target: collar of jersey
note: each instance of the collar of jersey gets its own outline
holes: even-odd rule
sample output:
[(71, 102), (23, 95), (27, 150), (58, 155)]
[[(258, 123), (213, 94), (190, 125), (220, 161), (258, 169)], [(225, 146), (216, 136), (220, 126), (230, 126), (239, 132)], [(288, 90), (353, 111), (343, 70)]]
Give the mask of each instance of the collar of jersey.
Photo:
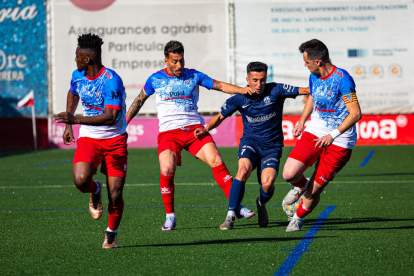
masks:
[[(160, 70), (165, 72), (167, 76), (173, 77), (177, 77), (174, 75), (170, 74), (167, 70), (167, 68), (162, 69), (164, 70)], [(185, 67), (183, 70), (183, 72), (187, 70)]]
[(105, 67), (104, 65), (101, 70), (100, 70), (98, 74), (93, 77), (92, 78), (87, 75), (85, 71), (85, 74), (86, 78), (89, 80), (95, 80), (101, 76), (106, 68)]
[(330, 76), (331, 78), (331, 76), (335, 71), (337, 67), (335, 66), (334, 66), (332, 71), (330, 72), (328, 76), (324, 77), (320, 77), (320, 79), (325, 80), (329, 78)]

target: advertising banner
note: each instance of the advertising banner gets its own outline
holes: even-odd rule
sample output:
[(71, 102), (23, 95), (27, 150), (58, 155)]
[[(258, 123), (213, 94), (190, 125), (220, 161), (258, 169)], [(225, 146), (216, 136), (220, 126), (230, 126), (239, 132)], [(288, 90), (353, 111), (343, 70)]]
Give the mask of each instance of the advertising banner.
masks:
[[(185, 50), (185, 67), (195, 69), (204, 73), (215, 79), (222, 81), (227, 81), (226, 15), (225, 0), (210, 0), (196, 1), (174, 0), (167, 1), (161, 0), (146, 1), (142, 0), (119, 0), (97, 1), (71, 0), (54, 0), (53, 4), (54, 14), (54, 74), (53, 97), (53, 113), (58, 113), (66, 109), (66, 96), (68, 91), (72, 73), (76, 68), (74, 59), (78, 36), (85, 33), (93, 33), (99, 35), (103, 40), (102, 51), (103, 65), (116, 71), (122, 79), (127, 93), (127, 108), (129, 107), (144, 85), (149, 76), (165, 67), (163, 50), (166, 43), (171, 40), (177, 40), (183, 43)], [(199, 111), (219, 111), (222, 104), (227, 98), (227, 94), (200, 88)], [(140, 113), (156, 113), (155, 96), (149, 98), (141, 109)], [(77, 114), (81, 113), (82, 108), (78, 107)]]
[[(296, 86), (308, 87), (309, 71), (304, 65), (302, 55), (298, 49), (301, 43), (315, 38), (324, 42), (328, 47), (332, 63), (338, 67), (346, 70), (355, 78), (356, 90), (361, 106), (363, 114), (393, 114), (414, 112), (414, 96), (411, 77), (414, 73), (414, 12), (412, 0), (363, 1), (349, 0), (319, 1), (237, 0), (235, 4), (235, 20), (236, 48), (235, 52), (237, 85), (245, 84), (246, 66), (250, 61), (261, 61), (269, 64), (268, 81), (290, 84)], [(302, 110), (300, 99), (286, 103), (284, 111), (288, 114), (299, 114)]]
[[(133, 148), (138, 148), (157, 147), (157, 137), (159, 132), (158, 123), (158, 119), (154, 118), (140, 118), (131, 120), (127, 128), (128, 138), (128, 147)], [(210, 132), (217, 146), (226, 147), (236, 146), (236, 117), (229, 117), (217, 128)], [(65, 149), (76, 148), (76, 144), (65, 145), (62, 138), (65, 127), (65, 124), (57, 123), (54, 121), (50, 121), (50, 131), (49, 140), (51, 148), (61, 148)], [(75, 139), (78, 139), (80, 125), (73, 125), (73, 130)], [(212, 116), (204, 117), (206, 125), (211, 120)]]
[(46, 21), (46, 0), (11, 0), (9, 1), (2, 1), (0, 8), (0, 35), (1, 39), (0, 46), (0, 117), (19, 117), (24, 116), (29, 118), (32, 114), (32, 108), (26, 108), (17, 109), (17, 103), (33, 90), (34, 95), (35, 111), (36, 117), (46, 117), (48, 113), (47, 67), (47, 44)]
[[(400, 115), (363, 115), (362, 119), (357, 124), (357, 131), (358, 135), (357, 146), (364, 145), (414, 145), (414, 114), (402, 114)], [(297, 124), (300, 118), (300, 116), (291, 115), (293, 116), (288, 115), (283, 117), (282, 125), (284, 136), (284, 146), (294, 146), (298, 139), (293, 136), (292, 131)], [(237, 143), (238, 145), (243, 133), (243, 126), (241, 116), (237, 116)]]

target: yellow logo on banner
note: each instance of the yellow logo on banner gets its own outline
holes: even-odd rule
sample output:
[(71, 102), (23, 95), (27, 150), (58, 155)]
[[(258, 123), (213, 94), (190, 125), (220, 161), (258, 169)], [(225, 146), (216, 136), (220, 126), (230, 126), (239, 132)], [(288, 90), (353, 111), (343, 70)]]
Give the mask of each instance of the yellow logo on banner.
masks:
[(369, 69), (371, 75), (377, 77), (382, 77), (383, 75), (383, 69), (381, 65), (375, 64), (370, 67), (370, 71)]
[(389, 73), (392, 77), (401, 77), (402, 75), (402, 67), (400, 65), (396, 64), (391, 64), (388, 69)]

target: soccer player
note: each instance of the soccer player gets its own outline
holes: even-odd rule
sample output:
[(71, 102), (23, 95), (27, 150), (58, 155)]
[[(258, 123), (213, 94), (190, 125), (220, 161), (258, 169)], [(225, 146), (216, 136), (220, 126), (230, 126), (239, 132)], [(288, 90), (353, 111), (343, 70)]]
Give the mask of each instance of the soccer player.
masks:
[[(293, 130), (293, 135), (297, 137), (302, 134), (301, 138), (297, 143), (286, 161), (283, 172), (283, 179), (294, 186), (285, 197), (285, 204), (294, 204), (306, 190), (302, 203), (286, 229), (287, 232), (299, 231), (303, 224), (304, 219), (319, 203), (321, 193), (326, 186), (350, 159), (352, 151), (357, 139), (357, 134), (355, 124), (361, 119), (361, 110), (356, 95), (354, 79), (343, 69), (338, 68), (331, 63), (328, 49), (325, 44), (317, 39), (313, 39), (302, 44), (299, 48), (306, 66), (311, 73), (309, 83), (311, 93), (306, 103), (298, 125)], [(315, 170), (309, 181), (303, 175), (304, 171), (316, 162)], [(311, 114), (311, 120), (302, 135), (305, 123)]]
[(221, 230), (231, 230), (235, 219), (236, 213), (243, 199), (245, 188), (245, 184), (252, 171), (257, 168), (257, 176), (260, 186), (260, 196), (256, 199), (256, 203), (258, 212), (258, 222), (260, 227), (267, 227), (268, 223), (268, 216), (266, 207), (266, 203), (272, 198), (274, 191), (274, 183), (278, 173), (284, 138), (282, 128), (282, 118), (284, 102), (286, 98), (294, 98), (299, 95), (309, 94), (309, 88), (301, 88), (279, 83), (270, 83), (266, 84), (268, 66), (261, 62), (250, 62), (247, 67), (247, 83), (254, 93), (253, 95), (237, 95), (228, 99), (221, 108), (221, 112), (213, 118), (205, 128), (199, 128), (195, 130), (195, 137), (205, 136), (211, 130), (220, 125), (223, 120), (234, 113), (237, 110), (241, 113), (244, 127), (243, 135), (240, 141), (238, 156), (238, 171), (236, 176), (231, 185), (230, 196), (228, 211), (225, 221), (220, 227)]
[[(66, 111), (56, 115), (55, 120), (59, 123), (67, 123), (63, 136), (64, 143), (68, 145), (75, 141), (71, 124), (81, 124), (80, 131), (72, 167), (74, 183), (82, 193), (90, 193), (89, 209), (93, 219), (99, 219), (102, 215), (102, 182), (92, 179), (101, 163), (101, 172), (106, 175), (106, 179), (109, 203), (108, 207), (109, 219), (102, 248), (117, 248), (117, 229), (121, 221), (124, 205), (122, 194), (127, 168), (127, 141), (125, 113), (126, 109), (125, 104), (126, 95), (122, 80), (114, 71), (103, 66), (101, 60), (101, 46), (103, 42), (99, 36), (91, 34), (84, 34), (78, 37), (78, 43), (75, 60), (78, 68), (73, 72), (70, 89), (67, 95), (67, 106)], [(74, 116), (80, 98), (84, 111), (82, 116)]]
[[(194, 129), (203, 128), (204, 120), (198, 113), (199, 85), (211, 89), (231, 94), (241, 93), (245, 94), (251, 92), (250, 88), (243, 88), (215, 80), (204, 74), (194, 69), (185, 69), (184, 64), (184, 46), (178, 41), (170, 41), (165, 45), (164, 52), (166, 68), (151, 75), (147, 80), (143, 89), (139, 94), (129, 109), (126, 117), (128, 122), (136, 115), (148, 97), (156, 93), (157, 106), (159, 123), (158, 148), (160, 167), (160, 187), (164, 206), (166, 213), (166, 220), (161, 230), (173, 230), (176, 225), (176, 218), (174, 210), (174, 176), (177, 165), (181, 166), (181, 152), (184, 148), (191, 154), (205, 163), (212, 168), (214, 178), (228, 199), (232, 178), (221, 157), (212, 137), (208, 135), (198, 138), (194, 137)], [(237, 212), (239, 218), (249, 218), (253, 216), (254, 212), (242, 206)]]

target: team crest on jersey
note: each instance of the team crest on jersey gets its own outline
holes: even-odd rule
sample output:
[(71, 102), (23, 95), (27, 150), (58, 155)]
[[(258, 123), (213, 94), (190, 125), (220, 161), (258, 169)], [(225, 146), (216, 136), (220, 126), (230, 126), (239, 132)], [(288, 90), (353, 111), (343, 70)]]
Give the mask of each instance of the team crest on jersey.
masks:
[(265, 105), (268, 105), (272, 103), (270, 99), (270, 96), (268, 96), (264, 98), (264, 101)]
[(332, 90), (331, 88), (328, 92), (328, 95), (331, 95), (332, 91)]
[(99, 94), (100, 96), (99, 92), (97, 92), (95, 93), (97, 98), (99, 98)]
[(187, 83), (189, 83), (191, 81), (188, 79), (184, 81)]

